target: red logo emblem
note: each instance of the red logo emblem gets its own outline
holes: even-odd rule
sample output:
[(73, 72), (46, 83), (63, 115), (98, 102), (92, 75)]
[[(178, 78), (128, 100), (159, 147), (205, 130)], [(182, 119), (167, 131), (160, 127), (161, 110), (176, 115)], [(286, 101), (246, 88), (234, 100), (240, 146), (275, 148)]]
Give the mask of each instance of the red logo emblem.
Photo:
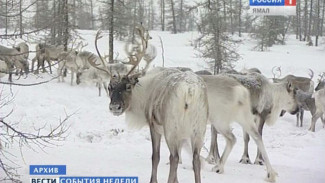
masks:
[(296, 0), (285, 0), (285, 6), (296, 6)]

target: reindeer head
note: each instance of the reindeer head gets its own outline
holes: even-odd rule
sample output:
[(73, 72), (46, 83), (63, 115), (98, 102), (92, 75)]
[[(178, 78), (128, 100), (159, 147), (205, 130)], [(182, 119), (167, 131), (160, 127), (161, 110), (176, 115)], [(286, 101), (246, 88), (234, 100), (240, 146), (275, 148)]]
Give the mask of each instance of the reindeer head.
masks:
[(317, 91), (323, 88), (325, 88), (325, 77), (324, 79), (325, 75), (325, 72), (324, 72), (318, 76), (320, 77), (318, 80), (318, 84), (315, 89), (315, 91)]
[[(148, 47), (148, 41), (151, 37), (142, 25), (136, 27), (136, 29), (141, 41), (140, 40), (139, 46), (136, 52), (128, 53), (127, 51), (128, 57), (128, 62), (123, 64), (129, 64), (134, 65), (127, 74), (122, 76), (118, 74), (118, 76), (114, 75), (108, 70), (104, 60), (98, 50), (97, 43), (97, 39), (101, 38), (99, 30), (96, 36), (95, 44), (98, 55), (101, 60), (104, 67), (99, 67), (99, 64), (95, 64), (95, 62), (91, 62), (90, 64), (100, 70), (105, 72), (110, 75), (110, 82), (108, 87), (110, 99), (111, 100), (109, 108), (112, 113), (117, 116), (123, 114), (123, 112), (129, 108), (132, 96), (132, 92), (134, 88), (138, 82), (138, 78), (144, 76), (151, 62), (155, 57), (151, 57), (150, 59), (146, 59), (146, 51)], [(142, 71), (137, 73), (132, 73), (139, 64), (143, 57), (146, 62), (146, 66)]]

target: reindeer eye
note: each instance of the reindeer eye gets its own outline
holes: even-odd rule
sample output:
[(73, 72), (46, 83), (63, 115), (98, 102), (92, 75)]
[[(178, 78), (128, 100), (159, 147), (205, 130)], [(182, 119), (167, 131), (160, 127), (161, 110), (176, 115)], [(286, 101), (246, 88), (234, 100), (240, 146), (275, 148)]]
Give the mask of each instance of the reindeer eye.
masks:
[(126, 91), (131, 91), (132, 87), (131, 84), (126, 84)]

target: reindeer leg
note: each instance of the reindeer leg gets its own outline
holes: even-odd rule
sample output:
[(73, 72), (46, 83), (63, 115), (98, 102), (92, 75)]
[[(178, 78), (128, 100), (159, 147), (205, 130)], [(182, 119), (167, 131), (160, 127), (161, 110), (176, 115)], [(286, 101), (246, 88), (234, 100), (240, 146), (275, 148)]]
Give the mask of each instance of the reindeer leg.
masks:
[(310, 131), (315, 132), (315, 124), (319, 117), (320, 118), (322, 114), (319, 110), (316, 110), (315, 114), (312, 116), (312, 120), (311, 125), (309, 129)]
[(150, 183), (157, 183), (157, 172), (158, 166), (160, 159), (160, 151), (161, 135), (155, 131), (154, 127), (151, 124), (150, 126), (150, 130), (152, 145), (152, 171)]
[(208, 157), (205, 159), (207, 160), (209, 164), (216, 164), (220, 159), (219, 150), (218, 152), (217, 136), (217, 131), (213, 126), (212, 124), (211, 127), (211, 138), (210, 151)]
[(32, 59), (31, 70), (33, 73), (34, 69), (35, 58)]
[(50, 74), (52, 74), (51, 66), (51, 62), (48, 58), (47, 61), (49, 66)]
[(270, 182), (275, 182), (275, 177), (276, 179), (277, 174), (273, 169), (270, 163), (268, 156), (266, 152), (262, 138), (262, 135), (261, 135), (253, 124), (247, 124), (247, 126), (245, 125), (243, 126), (248, 134), (253, 138), (257, 145), (260, 152), (260, 153), (265, 160), (267, 171), (267, 176), (266, 180)]
[(178, 147), (179, 142), (175, 141), (175, 138), (171, 139), (167, 139), (166, 137), (166, 141), (170, 151), (170, 158), (169, 156), (170, 163), (170, 168), (168, 180), (168, 183), (178, 183), (177, 172), (178, 164), (179, 162)]
[(233, 147), (236, 142), (236, 138), (232, 132), (230, 128), (225, 130), (219, 131), (217, 132), (219, 132), (225, 137), (226, 141), (226, 146), (224, 151), (221, 157), (219, 162), (217, 164), (213, 169), (216, 173), (220, 173), (220, 174), (224, 172), (224, 165)]
[(195, 183), (201, 183), (201, 175), (200, 177), (201, 165), (200, 154), (203, 144), (203, 142), (204, 132), (203, 135), (198, 135), (196, 134), (191, 137), (191, 143), (193, 155), (193, 161), (192, 161), (194, 172), (195, 179)]
[[(259, 147), (257, 147), (257, 154), (254, 164), (261, 165), (265, 164), (264, 163), (264, 160), (263, 155), (262, 155)], [(263, 126), (264, 128), (265, 121), (265, 117), (261, 117), (263, 118), (260, 118), (258, 125), (258, 132), (262, 139)]]
[(109, 95), (108, 86), (106, 82), (103, 82), (104, 89), (108, 97), (109, 97)]
[(321, 119), (323, 124), (323, 128), (325, 128), (325, 123), (324, 112), (322, 116), (321, 114)]
[(99, 98), (101, 95), (101, 91), (102, 83), (99, 82), (98, 84), (99, 94)]
[[(42, 67), (43, 71), (44, 74), (46, 72), (45, 67), (45, 61), (46, 60), (42, 59), (41, 63), (40, 63)], [(40, 66), (39, 65), (39, 67), (40, 67)]]
[(72, 69), (71, 74), (71, 86), (73, 86), (74, 72)]
[(296, 127), (299, 127), (299, 123), (300, 110), (299, 111), (299, 112), (296, 113)]
[(243, 130), (244, 144), (244, 152), (240, 161), (240, 163), (247, 164), (252, 164), (249, 157), (248, 149), (248, 145), (250, 138), (248, 134), (248, 133)]
[(301, 112), (300, 117), (300, 127), (303, 127), (303, 119), (304, 113), (304, 109), (301, 109), (301, 110), (300, 114)]
[(8, 79), (10, 83), (11, 81), (12, 83), (12, 72), (10, 70), (9, 75)]

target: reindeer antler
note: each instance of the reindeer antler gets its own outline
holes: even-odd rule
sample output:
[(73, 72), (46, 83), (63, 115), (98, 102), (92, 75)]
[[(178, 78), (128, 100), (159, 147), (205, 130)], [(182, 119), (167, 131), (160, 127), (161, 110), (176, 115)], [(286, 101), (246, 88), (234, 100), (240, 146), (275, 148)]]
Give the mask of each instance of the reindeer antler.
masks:
[(98, 48), (98, 44), (97, 43), (98, 39), (101, 39), (102, 37), (101, 32), (102, 34), (101, 30), (98, 30), (96, 34), (95, 41), (95, 47), (98, 55), (104, 67), (103, 68), (97, 67), (101, 64), (94, 62), (97, 60), (95, 59), (89, 60), (89, 63), (94, 67), (97, 69), (98, 69), (105, 72), (110, 76), (112, 77), (112, 75), (110, 71), (106, 69), (108, 68), (107, 67), (106, 64), (101, 55)]
[(310, 73), (309, 74), (311, 80), (314, 76), (314, 73), (312, 69), (309, 69)]
[(325, 76), (325, 72), (321, 73), (323, 74), (319, 74), (319, 78), (320, 77), (318, 80), (319, 82), (323, 81)]
[[(280, 78), (282, 74), (281, 73), (281, 66), (274, 66), (272, 69), (273, 79), (277, 78), (274, 76), (276, 76), (275, 72), (276, 71), (280, 72), (279, 73), (278, 79), (279, 78)], [(274, 70), (275, 70), (275, 71), (274, 71)]]
[(274, 66), (272, 69), (273, 78), (275, 79), (276, 78), (275, 75), (276, 75), (274, 71), (274, 69), (278, 66)]
[[(135, 30), (136, 29), (137, 30), (141, 40), (142, 45), (141, 43), (142, 49), (140, 50), (139, 48), (137, 54), (129, 56), (129, 63), (132, 63), (133, 67), (131, 69), (126, 75), (126, 77), (131, 73), (134, 71), (134, 70), (139, 64), (141, 60), (145, 54), (146, 50), (148, 46), (148, 40), (151, 39), (147, 30), (146, 31), (142, 24), (141, 23), (141, 26), (136, 26)], [(150, 63), (152, 60), (148, 62), (147, 63), (145, 68), (142, 72), (142, 74), (144, 74), (148, 68)]]

